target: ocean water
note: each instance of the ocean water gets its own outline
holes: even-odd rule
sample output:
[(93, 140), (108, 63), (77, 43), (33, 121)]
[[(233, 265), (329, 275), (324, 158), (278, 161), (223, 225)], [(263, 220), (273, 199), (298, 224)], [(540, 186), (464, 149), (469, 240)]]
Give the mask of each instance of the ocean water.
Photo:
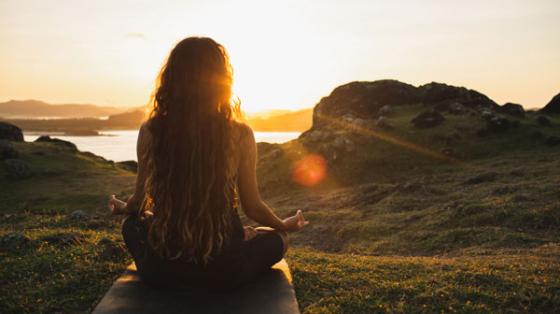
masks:
[[(101, 131), (99, 136), (68, 136), (58, 133), (24, 133), (24, 137), (25, 141), (33, 141), (41, 135), (47, 135), (69, 141), (77, 145), (79, 151), (88, 151), (107, 159), (117, 161), (132, 160), (136, 160), (136, 143), (138, 134), (138, 130), (121, 130), (117, 131)], [(302, 133), (298, 132), (255, 132), (255, 138), (257, 142), (282, 143), (296, 138)]]

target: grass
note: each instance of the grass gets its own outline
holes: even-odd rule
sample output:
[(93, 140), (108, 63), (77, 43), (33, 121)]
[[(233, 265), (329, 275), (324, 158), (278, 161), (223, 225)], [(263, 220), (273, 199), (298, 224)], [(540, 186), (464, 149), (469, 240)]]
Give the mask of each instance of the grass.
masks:
[(423, 312), (427, 313), (444, 312), (490, 313), (503, 312), (551, 312), (560, 307), (560, 279), (559, 246), (552, 246), (519, 255), (502, 254), (489, 256), (444, 258), (440, 257), (413, 257), (391, 256), (380, 257), (321, 253), (312, 250), (300, 249), (290, 252), (289, 260), (293, 273), (297, 296), (304, 313), (370, 313), (395, 312), (400, 313)]
[[(121, 241), (118, 237), (116, 222), (105, 219), (99, 227), (92, 224), (93, 219), (87, 222), (74, 220), (63, 214), (52, 214), (48, 215), (26, 212), (27, 213), (4, 215), (0, 223), (0, 237), (16, 232), (25, 236), (27, 240), (22, 243), (4, 241), (0, 250), (0, 313), (68, 313), (89, 312), (122, 271), (129, 260), (124, 250), (114, 250), (107, 254), (108, 247), (99, 243), (107, 242), (118, 248)], [(56, 241), (61, 238), (70, 240), (66, 241)]]
[(76, 210), (94, 211), (104, 207), (107, 196), (112, 193), (127, 192), (132, 191), (135, 178), (135, 174), (121, 168), (116, 164), (89, 153), (75, 152), (51, 143), (14, 143), (15, 149), (20, 152), (20, 159), (28, 163), (33, 173), (32, 178), (21, 180), (14, 180), (7, 178), (5, 168), (0, 166), (0, 200), (0, 213), (4, 211), (45, 211), (66, 212)]
[(549, 242), (558, 243), (560, 239), (560, 195), (557, 190), (560, 183), (560, 151), (549, 151), (540, 158), (534, 158), (534, 152), (518, 152), (503, 156), (470, 161), (468, 166), (442, 165), (422, 175), (409, 175), (405, 180), (394, 182), (361, 184), (324, 191), (298, 191), (282, 195), (271, 196), (266, 200), (282, 215), (289, 215), (300, 207), (311, 222), (306, 231), (293, 235), (294, 241), (321, 251), (377, 255), (440, 255), (477, 254), (499, 249), (533, 248)]
[[(308, 153), (325, 153), (320, 146), (296, 140), (282, 145), (260, 145), (259, 178), (266, 201), (283, 217), (301, 208), (311, 224), (291, 237), (292, 246), (287, 256), (294, 276), (294, 283), (301, 310), (305, 313), (423, 312), (557, 312), (560, 308), (560, 230), (560, 193), (560, 151), (530, 137), (537, 127), (531, 114), (519, 127), (504, 134), (478, 138), (474, 133), (482, 123), (474, 118), (447, 115), (444, 124), (434, 129), (420, 131), (410, 128), (409, 121), (416, 107), (409, 107), (391, 117), (395, 128), (388, 135), (438, 153), (445, 145), (440, 137), (471, 125), (454, 146), (458, 162), (436, 160), (406, 148), (364, 135), (352, 135), (359, 150), (341, 154), (336, 161), (329, 161), (327, 180), (315, 188), (295, 187), (291, 181), (291, 165)], [(70, 151), (50, 143), (16, 143), (15, 147), (23, 160), (29, 163), (34, 176), (21, 180), (8, 179), (0, 166), (0, 313), (68, 313), (89, 312), (131, 260), (124, 249), (119, 229), (119, 220), (108, 215), (105, 205), (108, 194), (115, 193), (124, 198), (132, 192), (135, 175), (117, 165), (90, 154)], [(541, 129), (548, 135), (558, 134), (560, 129), (554, 127)], [(72, 215), (77, 209), (86, 212), (86, 217)]]

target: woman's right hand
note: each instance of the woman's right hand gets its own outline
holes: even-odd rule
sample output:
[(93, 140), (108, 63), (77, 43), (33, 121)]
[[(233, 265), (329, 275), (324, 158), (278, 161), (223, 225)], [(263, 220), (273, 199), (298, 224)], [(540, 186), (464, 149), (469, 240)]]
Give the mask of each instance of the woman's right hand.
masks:
[(293, 232), (294, 231), (298, 231), (300, 230), (310, 222), (308, 220), (307, 222), (304, 218), (301, 210), (297, 210), (296, 214), (283, 220), (285, 231)]

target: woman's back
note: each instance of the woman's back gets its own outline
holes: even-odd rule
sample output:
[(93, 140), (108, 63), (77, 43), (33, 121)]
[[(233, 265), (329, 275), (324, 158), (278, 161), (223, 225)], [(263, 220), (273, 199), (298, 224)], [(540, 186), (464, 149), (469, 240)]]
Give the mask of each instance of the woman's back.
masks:
[[(228, 212), (231, 216), (232, 226), (228, 235), (229, 239), (220, 251), (216, 251), (211, 254), (208, 262), (204, 264), (198, 262), (195, 258), (194, 250), (172, 252), (171, 256), (162, 256), (150, 245), (148, 236), (150, 225), (158, 215), (158, 209), (154, 209), (153, 214), (145, 215), (143, 219), (135, 216), (128, 217), (123, 223), (123, 238), (136, 263), (140, 276), (148, 283), (159, 288), (189, 290), (227, 290), (253, 279), (261, 272), (271, 267), (283, 257), (284, 247), (284, 240), (280, 234), (268, 231), (262, 231), (252, 239), (246, 242), (244, 230), (238, 211), (240, 207), (239, 199), (237, 195), (238, 186), (230, 192), (236, 195)], [(240, 144), (231, 157), (237, 166), (243, 157), (243, 144), (246, 140), (247, 126), (236, 122), (232, 130), (232, 135)], [(142, 126), (138, 143), (139, 153), (149, 149), (149, 142), (153, 137), (149, 130), (149, 121)], [(139, 169), (143, 169), (146, 165), (144, 159), (139, 158)], [(233, 174), (236, 179), (239, 175), (239, 167), (235, 167)]]
[[(243, 156), (242, 148), (245, 147), (249, 132), (251, 132), (250, 127), (243, 123), (232, 120), (231, 122), (230, 133), (225, 135), (230, 137), (232, 142), (237, 143), (230, 152), (225, 160), (227, 169), (226, 172), (233, 184), (226, 187), (228, 189), (223, 192), (229, 195), (225, 198), (229, 201), (228, 206), (222, 208), (224, 214), (228, 213), (232, 215), (231, 219), (234, 228), (230, 229), (230, 235), (237, 239), (243, 231), (238, 211), (240, 207), (237, 182), (239, 175), (239, 163)], [(149, 119), (143, 123), (140, 129), (137, 143), (139, 168), (143, 170), (148, 167), (150, 150), (154, 140), (157, 140), (152, 133), (153, 119)], [(158, 209), (154, 207), (151, 214), (155, 215), (151, 219), (157, 218), (158, 213)], [(139, 175), (142, 180), (146, 180), (144, 170)], [(173, 210), (187, 210), (184, 208), (174, 207)], [(179, 254), (176, 251), (174, 255)], [(198, 182), (192, 182), (195, 184)]]
[[(287, 248), (286, 231), (297, 231), (306, 224), (301, 213), (283, 220), (279, 219), (260, 197), (256, 176), (256, 145), (253, 132), (246, 124), (235, 121), (240, 112), (238, 101), (233, 103), (231, 95), (232, 71), (224, 48), (209, 38), (192, 37), (179, 42), (171, 52), (159, 75), (153, 97), (150, 119), (143, 124), (140, 130), (137, 144), (138, 166), (136, 190), (127, 203), (111, 198), (109, 205), (114, 210), (130, 215), (123, 224), (123, 236), (142, 276), (149, 282), (162, 287), (192, 287), (225, 288), (249, 280), (281, 259)], [(277, 230), (260, 231), (242, 226), (238, 211), (241, 207), (249, 219)]]

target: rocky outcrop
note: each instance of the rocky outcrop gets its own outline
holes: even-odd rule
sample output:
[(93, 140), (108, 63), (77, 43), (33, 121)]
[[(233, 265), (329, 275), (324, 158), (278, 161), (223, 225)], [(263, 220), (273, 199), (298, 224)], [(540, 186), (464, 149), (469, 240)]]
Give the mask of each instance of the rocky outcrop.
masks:
[(438, 111), (444, 110), (456, 114), (460, 114), (470, 110), (486, 108), (493, 110), (500, 106), (486, 96), (474, 90), (433, 82), (419, 87), (393, 80), (381, 80), (372, 82), (352, 82), (335, 88), (329, 96), (325, 97), (315, 106), (313, 114), (313, 129), (320, 129), (324, 127), (340, 125), (340, 119), (350, 115), (361, 119), (370, 120), (387, 115), (393, 111), (393, 107), (416, 104), (422, 104)]
[(484, 137), (491, 134), (502, 133), (507, 131), (512, 128), (516, 128), (520, 126), (520, 122), (517, 120), (510, 120), (503, 115), (490, 110), (485, 109), (480, 113), (482, 118), (486, 120), (486, 124), (485, 128), (479, 130), (475, 133), (480, 137)]
[(417, 88), (408, 84), (393, 80), (382, 80), (371, 82), (354, 82), (340, 86), (334, 89), (329, 96), (322, 98), (320, 102), (315, 106), (313, 114), (313, 128), (319, 128), (330, 123), (329, 119), (334, 119), (342, 117), (346, 114), (350, 114), (363, 118), (375, 118), (382, 107), (387, 106), (396, 106), (417, 103), (420, 98), (420, 94)]
[(542, 112), (548, 114), (560, 114), (560, 93), (558, 94), (552, 98), (548, 104), (540, 110)]
[(22, 131), (20, 128), (12, 124), (5, 122), (0, 122), (0, 140), (4, 140), (22, 142), (24, 139)]
[(62, 147), (63, 147), (72, 151), (78, 151), (77, 147), (74, 143), (56, 138), (51, 138), (51, 137), (47, 135), (43, 135), (36, 139), (35, 142), (44, 142), (53, 143)]
[(462, 87), (458, 87), (440, 83), (433, 82), (428, 84), (420, 86), (418, 89), (420, 92), (421, 98), (421, 102), (427, 105), (450, 104), (455, 103), (459, 103), (468, 108), (495, 108), (499, 106), (496, 103), (486, 96), (474, 90), (472, 90)]
[(500, 113), (506, 114), (517, 117), (524, 117), (525, 115), (525, 111), (522, 105), (513, 103), (507, 103), (497, 108), (496, 111)]
[(318, 153), (325, 157), (329, 162), (333, 162), (348, 154), (356, 151), (358, 147), (358, 142), (361, 138), (354, 136), (358, 134), (348, 130), (340, 130), (328, 129), (320, 130), (316, 129), (314, 130), (310, 130), (300, 136), (300, 139), (305, 146), (309, 149), (309, 152)]

